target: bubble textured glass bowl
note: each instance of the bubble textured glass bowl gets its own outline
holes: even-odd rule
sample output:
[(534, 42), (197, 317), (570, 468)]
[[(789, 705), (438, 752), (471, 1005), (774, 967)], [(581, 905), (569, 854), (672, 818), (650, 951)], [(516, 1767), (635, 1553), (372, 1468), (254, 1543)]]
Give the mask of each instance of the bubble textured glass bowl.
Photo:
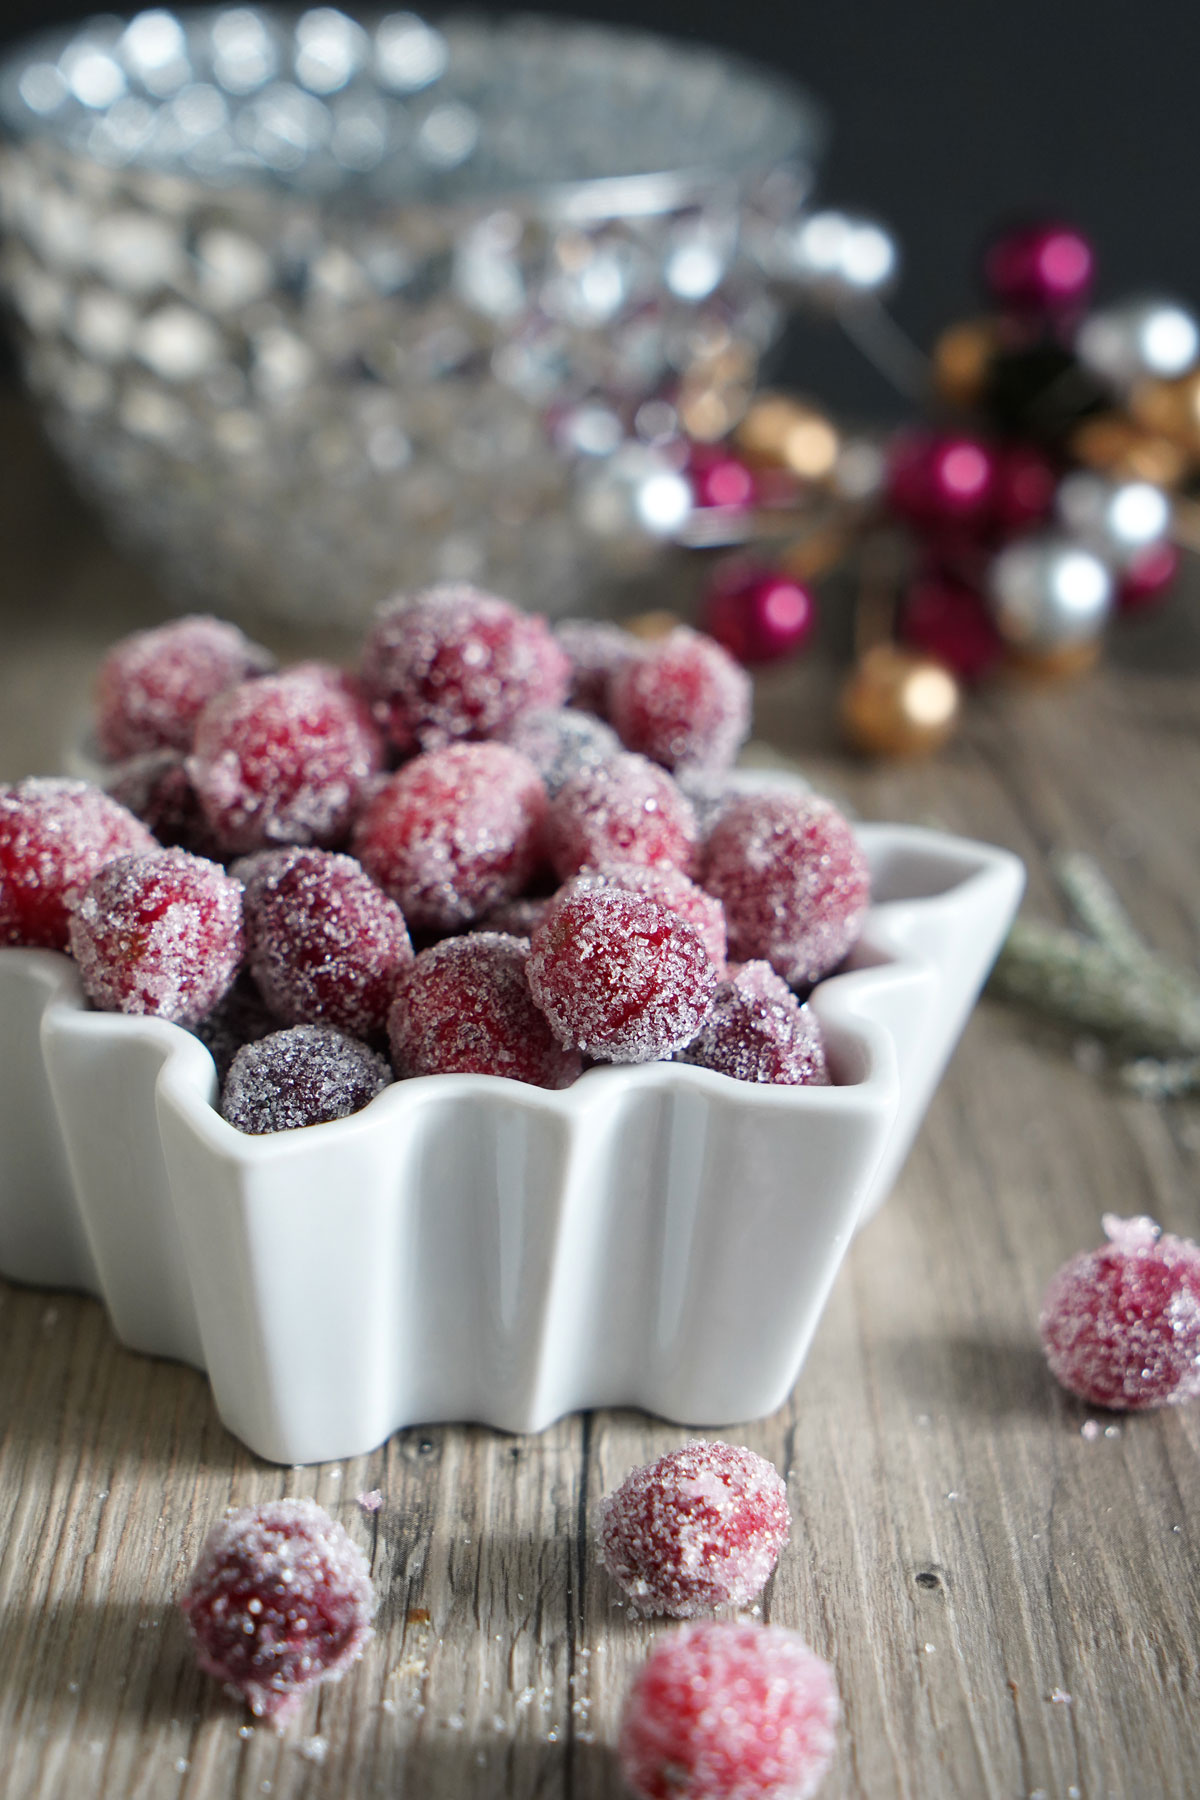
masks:
[(840, 1085), (821, 1088), (760, 1087), (680, 1063), (592, 1069), (561, 1093), (486, 1076), (434, 1076), (395, 1083), (352, 1119), (266, 1137), (244, 1137), (214, 1111), (214, 1063), (197, 1038), (166, 1022), (86, 1011), (72, 962), (52, 951), (0, 949), (0, 1274), (100, 1295), (124, 1344), (207, 1369), (221, 1418), (257, 1453), (288, 1464), (364, 1453), (402, 1425), (464, 1419), (530, 1432), (577, 1408), (629, 1404), (689, 1425), (720, 1426), (773, 1411), (792, 1387), (853, 1230), (887, 1193), (1018, 902), (1024, 871), (1008, 852), (912, 827), (870, 825), (858, 833), (872, 869), (875, 899), (850, 964), (813, 994)]
[(718, 54), (633, 33), (528, 18), (426, 20), (401, 12), (362, 24), (329, 7), (298, 14), (239, 8), (98, 19), (27, 44), (0, 69), (0, 203), (8, 235), (2, 277), (52, 438), (124, 537), (157, 553), (179, 595), (232, 612), (317, 620), (357, 619), (386, 592), (437, 576), (481, 577), (548, 611), (579, 610), (581, 589), (673, 500), (647, 483), (645, 438), (662, 429), (656, 406), (736, 406), (780, 320), (759, 251), (802, 207), (821, 136), (815, 108), (793, 89)]

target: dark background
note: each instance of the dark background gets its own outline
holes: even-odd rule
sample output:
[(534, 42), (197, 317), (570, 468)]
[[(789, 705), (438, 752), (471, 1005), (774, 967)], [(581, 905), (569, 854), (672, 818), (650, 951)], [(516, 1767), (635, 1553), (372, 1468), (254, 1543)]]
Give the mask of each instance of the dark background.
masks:
[[(895, 228), (904, 252), (904, 271), (893, 309), (911, 333), (926, 345), (942, 324), (976, 307), (973, 266), (980, 236), (998, 216), (1047, 211), (1075, 220), (1094, 236), (1100, 258), (1102, 296), (1162, 290), (1200, 305), (1200, 9), (1197, 0), (926, 0), (847, 0), (842, 4), (773, 0), (545, 0), (538, 9), (648, 27), (727, 46), (803, 81), (828, 104), (834, 131), (821, 197), (876, 212)], [(800, 337), (790, 346), (788, 375), (838, 403), (863, 413), (896, 406), (854, 352), (830, 332)], [(39, 0), (0, 0), (0, 42), (90, 9)]]

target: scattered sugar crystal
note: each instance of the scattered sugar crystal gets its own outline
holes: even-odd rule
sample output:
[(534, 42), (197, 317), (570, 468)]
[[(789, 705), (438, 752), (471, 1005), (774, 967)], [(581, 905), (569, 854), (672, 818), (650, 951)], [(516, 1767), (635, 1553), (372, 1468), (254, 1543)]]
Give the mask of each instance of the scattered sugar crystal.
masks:
[(1093, 1442), (1099, 1439), (1102, 1433), (1102, 1426), (1095, 1420), (1089, 1419), (1080, 1427), (1081, 1435), (1087, 1442)]
[(323, 1736), (315, 1735), (301, 1740), (296, 1747), (300, 1755), (307, 1760), (319, 1765), (324, 1763), (329, 1749), (329, 1740)]
[(369, 1514), (378, 1513), (383, 1506), (383, 1496), (379, 1489), (359, 1493), (356, 1498), (358, 1504), (363, 1511)]

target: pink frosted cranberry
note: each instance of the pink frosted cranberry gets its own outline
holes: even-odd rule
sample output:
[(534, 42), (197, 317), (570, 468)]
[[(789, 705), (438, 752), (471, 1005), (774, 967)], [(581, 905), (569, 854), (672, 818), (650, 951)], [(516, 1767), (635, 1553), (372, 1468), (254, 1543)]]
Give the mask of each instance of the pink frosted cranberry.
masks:
[(570, 662), (569, 699), (571, 706), (608, 719), (611, 682), (620, 668), (643, 653), (644, 643), (632, 633), (610, 622), (588, 619), (564, 619), (553, 627), (555, 638), (567, 654)]
[(198, 614), (126, 636), (111, 647), (100, 664), (96, 684), (96, 739), (104, 757), (115, 760), (158, 749), (190, 750), (198, 716), (213, 696), (242, 681), (273, 669), (275, 660), (268, 651), (249, 640), (237, 627), (212, 617)]
[(625, 1780), (638, 1800), (810, 1800), (833, 1758), (840, 1707), (833, 1670), (796, 1633), (780, 1627), (705, 1620), (673, 1631), (658, 1643), (632, 1685), (621, 1722), (618, 1757)]
[(544, 785), (529, 760), (505, 744), (454, 744), (415, 758), (379, 787), (356, 825), (353, 851), (376, 882), (396, 901), (413, 930), (459, 930), (523, 891), (540, 861), (547, 802)]
[(572, 884), (558, 896), (546, 919), (533, 935), (527, 972), (530, 990), (559, 1042), (600, 1061), (636, 1063), (667, 1057), (692, 1039), (708, 1010), (718, 977), (696, 929), (655, 901), (624, 889)]
[(23, 946), (67, 950), (71, 907), (100, 866), (118, 856), (150, 853), (159, 848), (147, 828), (125, 807), (89, 782), (54, 778), (30, 778), (10, 786), (0, 786), (0, 946)]
[(399, 596), (379, 608), (368, 636), (363, 657), (363, 681), (382, 726), (402, 753), (440, 747), (459, 739), (485, 739), (496, 735), (526, 709), (560, 706), (567, 695), (569, 660), (541, 617), (521, 613), (507, 601), (464, 584), (442, 584), (408, 599)]
[(717, 1441), (696, 1440), (633, 1473), (600, 1504), (599, 1549), (604, 1566), (640, 1611), (687, 1619), (726, 1605), (746, 1607), (761, 1593), (791, 1532), (785, 1482), (772, 1464), (748, 1449)]
[(221, 1680), (233, 1697), (243, 1700), (255, 1715), (283, 1721), (304, 1693), (321, 1681), (339, 1678), (360, 1658), (369, 1639), (376, 1601), (365, 1556), (339, 1524), (311, 1499), (276, 1500), (229, 1512), (209, 1533), (180, 1602), (203, 1670)]
[(545, 920), (553, 901), (553, 896), (525, 896), (505, 903), (489, 912), (480, 922), (480, 929), (498, 932), (519, 938), (530, 939), (534, 930)]
[(179, 847), (213, 859), (219, 855), (219, 846), (205, 816), (187, 770), (185, 755), (176, 749), (160, 749), (128, 758), (106, 771), (106, 792), (140, 818), (163, 847)]
[(554, 796), (571, 776), (584, 769), (596, 767), (621, 751), (620, 741), (610, 727), (592, 714), (574, 708), (535, 709), (522, 714), (502, 733), (502, 740), (525, 754), (538, 770), (550, 795)]
[(718, 817), (707, 840), (702, 881), (706, 889), (721, 899), (725, 908), (732, 961), (766, 960), (792, 988), (813, 984), (837, 965), (856, 941), (869, 901), (869, 871), (849, 825), (830, 801), (813, 794), (759, 793), (732, 802)]
[(304, 1024), (279, 1030), (243, 1046), (234, 1056), (223, 1083), (220, 1108), (223, 1117), (241, 1132), (258, 1135), (328, 1123), (355, 1114), (392, 1083), (392, 1072), (387, 1061), (363, 1042), (326, 1025)]
[(752, 688), (748, 673), (714, 640), (683, 627), (647, 646), (642, 656), (625, 664), (612, 680), (610, 718), (626, 748), (647, 756), (669, 770), (686, 767), (723, 768), (731, 764), (749, 732)]
[(828, 1085), (829, 1079), (820, 1024), (809, 1006), (801, 1004), (783, 981), (766, 962), (751, 962), (742, 965), (716, 989), (712, 1008), (695, 1039), (680, 1054), (681, 1060), (716, 1071), (742, 1081), (781, 1085)]
[(343, 838), (359, 806), (365, 783), (382, 766), (383, 746), (365, 703), (350, 680), (335, 668), (312, 662), (239, 684), (214, 698), (201, 714), (187, 767), (205, 814), (227, 855), (288, 843), (333, 846)]
[(699, 827), (691, 803), (666, 772), (644, 757), (622, 752), (594, 769), (582, 770), (567, 781), (551, 803), (546, 825), (546, 852), (560, 878), (567, 879), (584, 867), (603, 870), (615, 864), (668, 865), (690, 874), (697, 863)]
[(727, 937), (724, 910), (719, 900), (698, 886), (680, 871), (665, 864), (649, 868), (635, 864), (612, 864), (602, 872), (584, 870), (573, 880), (573, 886), (616, 887), (647, 896), (692, 925), (699, 935), (716, 970), (723, 971), (726, 963)]
[(553, 1089), (569, 1086), (582, 1070), (578, 1052), (560, 1046), (532, 999), (525, 973), (530, 947), (523, 939), (489, 931), (448, 938), (422, 952), (399, 977), (388, 1023), (393, 1065), (400, 1077), (459, 1072), (494, 1075)]
[(1052, 1278), (1043, 1301), (1040, 1328), (1051, 1371), (1063, 1386), (1092, 1404), (1122, 1410), (1139, 1410), (1187, 1401), (1200, 1395), (1200, 1247), (1189, 1240), (1162, 1233), (1152, 1220), (1142, 1217), (1124, 1219), (1108, 1213), (1102, 1220), (1108, 1243), (1070, 1260)]
[(209, 1013), (234, 982), (243, 958), (242, 886), (216, 864), (175, 848), (151, 853), (117, 858), (97, 871), (78, 902), (70, 923), (70, 948), (79, 966), (83, 989), (98, 1009), (156, 1016), (192, 1025)]
[(247, 962), (263, 998), (282, 1023), (327, 1023), (362, 1039), (382, 1033), (398, 973), (413, 957), (404, 915), (354, 858), (314, 848), (277, 851), (246, 859), (245, 921)]

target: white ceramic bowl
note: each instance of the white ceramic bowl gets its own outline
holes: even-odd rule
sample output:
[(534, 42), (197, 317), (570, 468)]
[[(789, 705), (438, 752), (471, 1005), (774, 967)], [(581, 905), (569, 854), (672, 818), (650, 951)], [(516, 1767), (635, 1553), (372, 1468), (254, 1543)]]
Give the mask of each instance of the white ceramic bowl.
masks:
[(125, 1345), (207, 1369), (221, 1418), (257, 1454), (290, 1465), (365, 1453), (402, 1425), (459, 1419), (534, 1432), (575, 1408), (629, 1404), (689, 1425), (717, 1426), (770, 1413), (793, 1384), (854, 1228), (886, 1195), (1019, 900), (1024, 870), (1009, 852), (916, 828), (867, 824), (858, 831), (872, 868), (875, 900), (850, 965), (814, 993), (839, 1085), (825, 1088), (759, 1087), (678, 1063), (592, 1069), (567, 1091), (552, 1092), (493, 1077), (438, 1076), (398, 1082), (346, 1121), (263, 1137), (241, 1135), (214, 1111), (215, 1066), (199, 1040), (165, 1021), (86, 1011), (73, 963), (53, 951), (0, 950), (0, 1273), (19, 1281), (97, 1294)]

